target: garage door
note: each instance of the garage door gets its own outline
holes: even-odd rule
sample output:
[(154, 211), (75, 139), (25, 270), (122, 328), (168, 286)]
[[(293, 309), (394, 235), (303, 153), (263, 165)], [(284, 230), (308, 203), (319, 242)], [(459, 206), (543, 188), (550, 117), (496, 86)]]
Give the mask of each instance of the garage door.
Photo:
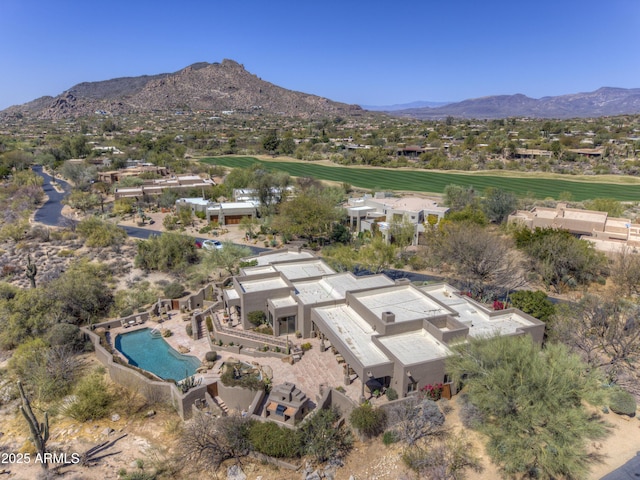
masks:
[(246, 216), (240, 215), (229, 215), (225, 216), (225, 224), (228, 225), (236, 225), (240, 223), (241, 219), (245, 217)]

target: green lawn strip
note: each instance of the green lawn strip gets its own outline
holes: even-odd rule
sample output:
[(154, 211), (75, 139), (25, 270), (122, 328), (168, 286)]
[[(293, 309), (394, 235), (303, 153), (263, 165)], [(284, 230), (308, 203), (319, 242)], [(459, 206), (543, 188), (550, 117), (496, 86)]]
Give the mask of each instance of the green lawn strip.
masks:
[(284, 171), (295, 177), (312, 177), (322, 180), (348, 183), (356, 187), (374, 190), (408, 191), (442, 193), (447, 185), (452, 184), (471, 186), (480, 192), (488, 187), (494, 187), (513, 192), (521, 196), (532, 194), (537, 198), (558, 198), (561, 193), (568, 192), (572, 194), (572, 199), (578, 201), (597, 198), (612, 198), (622, 201), (640, 201), (640, 185), (618, 184), (539, 178), (527, 178), (507, 176), (473, 175), (457, 174), (427, 171), (411, 171), (405, 170), (324, 166), (306, 162), (291, 162), (265, 161), (252, 157), (214, 157), (201, 160), (202, 162), (226, 167), (245, 168), (257, 163), (262, 164), (266, 168)]

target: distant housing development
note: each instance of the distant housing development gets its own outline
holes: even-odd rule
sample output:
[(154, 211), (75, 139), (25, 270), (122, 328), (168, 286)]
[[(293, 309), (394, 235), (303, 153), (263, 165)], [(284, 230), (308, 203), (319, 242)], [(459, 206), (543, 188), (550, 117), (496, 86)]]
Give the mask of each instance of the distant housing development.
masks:
[(618, 249), (623, 246), (640, 247), (640, 224), (634, 223), (629, 219), (609, 217), (606, 212), (568, 208), (566, 203), (559, 203), (555, 208), (535, 207), (531, 210), (519, 210), (507, 218), (509, 223), (518, 223), (530, 229), (551, 227), (552, 228), (564, 229), (572, 233), (592, 242), (596, 248), (610, 251)]
[(238, 276), (234, 277), (229, 288), (222, 290), (225, 307), (247, 330), (252, 327), (249, 314), (256, 311), (264, 312), (276, 336), (297, 335), (307, 338), (319, 336), (327, 348), (333, 349), (345, 367), (345, 382), (352, 382), (351, 373), (361, 380), (362, 396), (368, 382), (384, 388), (391, 387), (404, 396), (429, 384), (443, 383), (449, 395), (456, 392), (445, 368), (445, 359), (452, 354), (452, 346), (470, 337), (529, 334), (535, 342), (542, 343), (544, 326), (542, 322), (516, 309), (493, 311), (465, 296), (446, 283), (417, 287), (404, 280), (394, 281), (384, 275), (355, 276), (351, 273), (337, 273), (311, 253), (303, 251), (278, 251), (248, 259), (255, 260), (256, 266), (243, 268)]

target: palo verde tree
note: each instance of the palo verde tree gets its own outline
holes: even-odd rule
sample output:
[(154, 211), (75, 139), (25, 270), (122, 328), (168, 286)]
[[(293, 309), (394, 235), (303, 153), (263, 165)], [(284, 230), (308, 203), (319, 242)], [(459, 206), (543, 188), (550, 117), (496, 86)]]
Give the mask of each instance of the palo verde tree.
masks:
[(552, 228), (537, 228), (532, 231), (524, 227), (514, 230), (516, 246), (521, 249), (529, 256), (531, 269), (539, 274), (542, 280), (548, 288), (552, 288), (558, 293), (578, 285), (586, 285), (596, 280), (601, 276), (605, 263), (605, 256), (596, 250), (590, 242), (574, 237), (569, 231)]
[(516, 337), (474, 338), (457, 348), (457, 354), (447, 359), (447, 368), (457, 382), (463, 379), (468, 400), (481, 414), (476, 426), (488, 439), (487, 450), (494, 463), (498, 464), (506, 477), (524, 477), (550, 480), (556, 478), (585, 479), (590, 463), (596, 459), (587, 450), (588, 441), (604, 437), (607, 432), (603, 422), (586, 409), (585, 403), (600, 404), (602, 400), (601, 377), (577, 356), (572, 354), (563, 345), (549, 344), (542, 350), (527, 336)]

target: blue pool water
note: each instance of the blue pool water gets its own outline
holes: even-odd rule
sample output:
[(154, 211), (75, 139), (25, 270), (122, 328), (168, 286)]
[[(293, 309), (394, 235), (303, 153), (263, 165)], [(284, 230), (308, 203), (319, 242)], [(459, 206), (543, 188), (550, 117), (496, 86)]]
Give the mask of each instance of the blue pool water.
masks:
[(195, 357), (178, 353), (158, 334), (151, 335), (151, 330), (147, 328), (128, 333), (120, 334), (115, 338), (115, 348), (126, 357), (130, 364), (152, 373), (163, 379), (172, 379), (178, 381), (186, 377), (195, 374), (196, 370), (200, 365), (200, 361)]

